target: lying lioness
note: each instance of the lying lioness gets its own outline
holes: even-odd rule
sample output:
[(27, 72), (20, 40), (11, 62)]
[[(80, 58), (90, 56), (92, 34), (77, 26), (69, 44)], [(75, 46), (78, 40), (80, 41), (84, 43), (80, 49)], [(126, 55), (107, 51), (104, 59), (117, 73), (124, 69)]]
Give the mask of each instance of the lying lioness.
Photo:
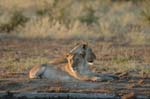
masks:
[(56, 66), (49, 64), (44, 64), (35, 66), (30, 70), (29, 74), (29, 78), (46, 78), (56, 80), (74, 80), (72, 79), (82, 80), (86, 81), (87, 80), (95, 81), (96, 79), (96, 77), (89, 77), (86, 75), (82, 75), (75, 70), (75, 67), (84, 67), (87, 63), (87, 61), (85, 59), (85, 55), (81, 54), (70, 54), (66, 56), (66, 58), (68, 62), (69, 63), (67, 63), (64, 65), (63, 66), (59, 65), (54, 65)]
[(112, 80), (117, 77), (109, 75), (103, 75), (94, 73), (90, 71), (89, 66), (88, 67), (89, 62), (93, 62), (96, 57), (91, 48), (87, 47), (89, 46), (85, 44), (80, 44), (82, 45), (79, 45), (70, 51), (69, 55), (68, 55), (59, 62), (60, 63), (65, 63), (65, 65), (59, 65), (53, 61), (48, 64), (46, 64), (35, 66), (30, 70), (29, 77), (32, 78), (46, 78), (51, 79), (67, 80), (71, 79), (86, 80), (97, 81), (108, 80)]

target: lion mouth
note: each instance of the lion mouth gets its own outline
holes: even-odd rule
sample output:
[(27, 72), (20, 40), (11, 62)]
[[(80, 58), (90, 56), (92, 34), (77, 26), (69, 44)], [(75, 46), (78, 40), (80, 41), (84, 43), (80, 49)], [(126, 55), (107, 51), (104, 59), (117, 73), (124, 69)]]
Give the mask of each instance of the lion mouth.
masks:
[(88, 60), (88, 64), (91, 65), (93, 65), (94, 61), (92, 60)]
[(93, 61), (92, 62), (88, 62), (89, 65), (93, 65), (94, 64)]

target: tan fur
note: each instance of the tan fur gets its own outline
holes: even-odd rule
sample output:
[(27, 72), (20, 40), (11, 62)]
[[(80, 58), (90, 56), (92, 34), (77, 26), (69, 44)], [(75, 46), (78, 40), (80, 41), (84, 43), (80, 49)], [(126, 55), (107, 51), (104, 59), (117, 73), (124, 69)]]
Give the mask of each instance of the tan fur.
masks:
[[(89, 44), (83, 43), (77, 45), (72, 49), (71, 49), (69, 53), (74, 54), (78, 53), (82, 53), (83, 51), (86, 53), (86, 57), (85, 55), (87, 61), (89, 62), (87, 63), (93, 63), (96, 58), (96, 55), (95, 54), (92, 50), (88, 45)], [(56, 65), (64, 63), (67, 63), (68, 62), (66, 58), (66, 56), (62, 56), (64, 57), (57, 58), (52, 60), (47, 63), (51, 64)]]
[(49, 64), (58, 65), (58, 64), (67, 63), (67, 61), (66, 57), (60, 57), (55, 59), (54, 59), (48, 62)]
[(29, 72), (29, 78), (37, 78), (35, 77), (39, 78), (41, 77), (37, 75), (41, 74), (46, 68), (46, 67), (41, 65), (37, 65), (33, 67)]
[[(95, 77), (89, 77), (86, 75), (82, 75), (73, 69), (73, 65), (78, 66), (76, 67), (80, 67), (80, 65), (82, 65), (81, 68), (82, 67), (88, 63), (84, 62), (87, 61), (79, 54), (69, 54), (69, 56), (68, 54), (66, 58), (68, 62), (67, 64), (66, 62), (66, 64), (62, 66), (59, 66), (55, 65), (57, 66), (52, 65), (48, 64), (50, 65), (43, 65), (35, 66), (30, 70), (29, 74), (29, 78), (49, 78), (47, 79), (52, 78), (56, 78), (55, 77), (61, 80), (69, 80), (73, 78), (78, 79), (76, 80), (80, 80), (87, 81), (87, 80), (96, 81), (97, 78)], [(56, 74), (52, 77), (53, 73), (54, 73)], [(58, 74), (61, 73), (60, 75)], [(80, 61), (77, 61), (78, 60)]]

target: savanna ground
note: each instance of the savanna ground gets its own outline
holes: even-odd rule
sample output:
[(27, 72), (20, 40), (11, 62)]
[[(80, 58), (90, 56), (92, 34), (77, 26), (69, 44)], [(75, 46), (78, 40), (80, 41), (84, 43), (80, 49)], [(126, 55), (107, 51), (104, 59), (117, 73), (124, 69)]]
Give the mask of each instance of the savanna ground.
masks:
[[(68, 92), (91, 93), (106, 93), (113, 94), (121, 96), (125, 94), (132, 93), (139, 95), (150, 96), (150, 24), (150, 4), (149, 0), (63, 0), (63, 4), (61, 0), (37, 0), (33, 1), (29, 0), (1, 0), (0, 3), (0, 92), (2, 93), (7, 91), (16, 92)], [(28, 73), (32, 66), (39, 64), (45, 63), (52, 59), (63, 56), (77, 43), (84, 40), (84, 41), (88, 41), (89, 45), (93, 50), (96, 54), (97, 58), (93, 66), (91, 66), (91, 70), (95, 72), (102, 73), (109, 73), (117, 75), (121, 78), (115, 81), (103, 82), (66, 82), (43, 80), (35, 79), (37, 80), (32, 80), (28, 79)]]

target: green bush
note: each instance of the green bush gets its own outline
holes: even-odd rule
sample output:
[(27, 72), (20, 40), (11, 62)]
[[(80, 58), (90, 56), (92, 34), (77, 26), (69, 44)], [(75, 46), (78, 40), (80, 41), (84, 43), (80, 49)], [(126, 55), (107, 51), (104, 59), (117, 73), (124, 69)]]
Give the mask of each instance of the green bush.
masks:
[(147, 23), (150, 24), (150, 1), (148, 0), (146, 0), (143, 2), (142, 11), (141, 13)]
[(97, 17), (94, 15), (95, 11), (93, 9), (89, 8), (87, 8), (85, 12), (85, 15), (79, 17), (79, 20), (84, 23), (87, 23), (88, 25), (93, 23), (97, 23), (98, 17)]
[(5, 23), (0, 25), (0, 31), (3, 32), (9, 32), (13, 31), (16, 27), (20, 25), (24, 25), (25, 23), (26, 21), (27, 23), (28, 18), (23, 15), (20, 11), (17, 11), (13, 12), (13, 13), (12, 17), (11, 17), (9, 22)]

